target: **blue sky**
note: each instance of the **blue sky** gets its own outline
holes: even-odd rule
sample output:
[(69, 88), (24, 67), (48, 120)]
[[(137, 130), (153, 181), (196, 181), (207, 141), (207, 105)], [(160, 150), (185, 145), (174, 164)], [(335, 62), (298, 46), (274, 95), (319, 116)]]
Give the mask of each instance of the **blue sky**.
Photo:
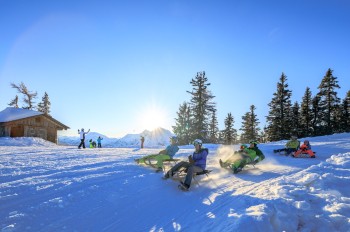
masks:
[(51, 115), (71, 128), (71, 133), (82, 127), (113, 137), (119, 137), (129, 133), (137, 133), (158, 126), (171, 130), (180, 104), (190, 100), (191, 80), (200, 71), (205, 71), (211, 85), (210, 89), (215, 96), (218, 111), (219, 129), (224, 129), (224, 120), (229, 112), (235, 117), (235, 128), (240, 129), (241, 118), (249, 109), (250, 105), (255, 104), (262, 128), (269, 110), (268, 105), (276, 89), (276, 84), (283, 71), (287, 75), (289, 86), (293, 92), (292, 101), (300, 101), (308, 85), (314, 95), (328, 68), (333, 69), (341, 87), (337, 94), (342, 100), (350, 87), (350, 26), (350, 3), (344, 0), (276, 1), (189, 1), (155, 0), (135, 1), (36, 1), (0, 0), (0, 109), (4, 109), (17, 93), (9, 84), (24, 82), (29, 90), (38, 92), (37, 104), (46, 90), (51, 100)]

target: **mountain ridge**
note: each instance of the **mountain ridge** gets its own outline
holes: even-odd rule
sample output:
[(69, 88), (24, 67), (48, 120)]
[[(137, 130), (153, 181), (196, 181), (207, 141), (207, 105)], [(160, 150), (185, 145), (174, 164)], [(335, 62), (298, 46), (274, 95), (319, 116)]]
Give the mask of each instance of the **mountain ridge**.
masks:
[[(103, 137), (102, 143), (102, 147), (140, 147), (140, 139), (143, 135), (145, 139), (144, 146), (147, 147), (152, 148), (165, 146), (170, 143), (169, 138), (175, 134), (166, 129), (160, 127), (151, 131), (145, 130), (138, 134), (128, 134), (120, 138), (110, 138), (104, 135), (97, 132), (91, 132), (87, 133), (85, 139), (85, 143), (86, 147), (89, 147), (89, 140), (91, 139), (95, 142), (100, 135), (102, 139)], [(77, 132), (77, 136), (58, 136), (58, 144), (61, 145), (74, 146), (78, 146), (80, 142), (79, 134)]]

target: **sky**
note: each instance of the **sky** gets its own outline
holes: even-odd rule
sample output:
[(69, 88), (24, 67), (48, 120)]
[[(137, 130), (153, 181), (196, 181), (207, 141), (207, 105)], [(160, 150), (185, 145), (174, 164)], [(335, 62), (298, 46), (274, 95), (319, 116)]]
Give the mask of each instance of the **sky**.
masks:
[[(347, 232), (350, 227), (350, 194), (349, 187), (350, 155), (350, 133), (345, 133), (327, 136), (308, 138), (316, 155), (316, 159), (298, 158), (271, 153), (274, 149), (283, 147), (286, 141), (280, 141), (258, 145), (266, 157), (254, 166), (245, 166), (242, 171), (235, 175), (229, 170), (219, 167), (219, 159), (226, 159), (239, 145), (225, 146), (204, 144), (209, 150), (207, 161), (207, 169), (212, 170), (208, 177), (204, 175), (195, 177), (188, 192), (178, 190), (179, 178), (162, 180), (163, 172), (156, 173), (154, 168), (136, 164), (133, 159), (156, 153), (165, 147), (139, 149), (137, 145), (133, 148), (96, 148), (78, 149), (74, 146), (58, 146), (38, 138), (18, 138), (0, 137), (0, 231), (5, 232), (40, 231), (128, 231), (132, 232), (147, 231), (152, 232), (169, 231), (209, 231), (213, 232), (232, 231), (248, 231), (267, 232), (294, 231)], [(194, 150), (193, 145), (181, 146), (175, 157), (185, 161)], [(166, 171), (171, 167), (166, 163)]]
[(190, 82), (198, 72), (205, 71), (216, 103), (220, 131), (224, 128), (224, 120), (231, 112), (235, 120), (234, 128), (240, 129), (241, 119), (251, 105), (255, 105), (261, 128), (265, 125), (269, 109), (268, 104), (271, 100), (282, 72), (286, 75), (289, 88), (293, 91), (292, 102), (300, 102), (307, 86), (316, 95), (319, 84), (330, 67), (339, 82), (338, 98), (344, 99), (346, 92), (350, 90), (350, 67), (349, 62), (350, 42), (350, 2), (343, 0), (277, 1), (185, 1), (179, 0), (163, 1), (159, 0), (145, 1), (48, 1), (0, 0), (0, 109), (5, 109), (18, 92), (9, 85), (23, 82), (29, 90), (38, 92), (36, 104), (40, 102), (46, 91), (49, 95), (53, 117), (71, 128), (64, 134), (77, 134), (77, 129), (84, 128), (112, 137), (121, 137), (129, 133), (140, 133), (160, 126), (171, 131), (180, 105), (191, 100), (187, 92), (192, 90)]

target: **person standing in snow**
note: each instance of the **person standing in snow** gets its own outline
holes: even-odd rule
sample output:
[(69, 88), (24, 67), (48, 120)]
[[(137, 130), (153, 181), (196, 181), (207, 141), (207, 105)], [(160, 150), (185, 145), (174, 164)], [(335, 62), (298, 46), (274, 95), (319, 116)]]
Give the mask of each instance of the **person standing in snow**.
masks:
[(145, 147), (144, 146), (144, 142), (145, 140), (144, 136), (141, 136), (141, 148)]
[(97, 140), (98, 146), (98, 148), (102, 148), (101, 141), (104, 139), (99, 136)]
[(177, 164), (173, 167), (164, 175), (163, 179), (167, 179), (174, 175), (177, 172), (182, 168), (186, 168), (186, 175), (185, 180), (180, 182), (179, 188), (184, 191), (187, 191), (190, 187), (193, 176), (196, 173), (204, 171), (206, 168), (206, 161), (208, 153), (208, 149), (203, 147), (202, 146), (202, 142), (200, 139), (196, 139), (193, 143), (195, 147), (195, 150), (193, 154), (188, 157), (189, 161), (188, 162), (184, 161), (181, 162)]
[(85, 136), (88, 132), (89, 134), (90, 129), (86, 132), (84, 132), (84, 128), (83, 127), (80, 131), (78, 128), (78, 134), (80, 134), (80, 139), (81, 141), (78, 147), (80, 150), (81, 146), (85, 149)]

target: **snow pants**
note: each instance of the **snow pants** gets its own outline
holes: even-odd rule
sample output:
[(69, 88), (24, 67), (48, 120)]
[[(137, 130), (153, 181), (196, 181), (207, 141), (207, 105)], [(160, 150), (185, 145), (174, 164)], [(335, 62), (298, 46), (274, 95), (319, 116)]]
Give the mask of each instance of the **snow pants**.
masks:
[(297, 151), (297, 148), (282, 148), (284, 149), (280, 149), (274, 150), (274, 153), (278, 153), (277, 152), (279, 153), (283, 151), (286, 152), (284, 153), (288, 155), (291, 154), (293, 152)]
[(78, 147), (80, 150), (80, 148), (82, 145), (84, 149), (85, 148), (85, 144), (84, 139), (81, 139), (81, 141)]
[(178, 163), (173, 167), (169, 170), (167, 174), (172, 174), (178, 171), (182, 168), (188, 169), (187, 170), (187, 172), (184, 183), (189, 187), (190, 187), (192, 179), (195, 173), (200, 172), (201, 172), (204, 170), (200, 167), (185, 161), (182, 161)]

